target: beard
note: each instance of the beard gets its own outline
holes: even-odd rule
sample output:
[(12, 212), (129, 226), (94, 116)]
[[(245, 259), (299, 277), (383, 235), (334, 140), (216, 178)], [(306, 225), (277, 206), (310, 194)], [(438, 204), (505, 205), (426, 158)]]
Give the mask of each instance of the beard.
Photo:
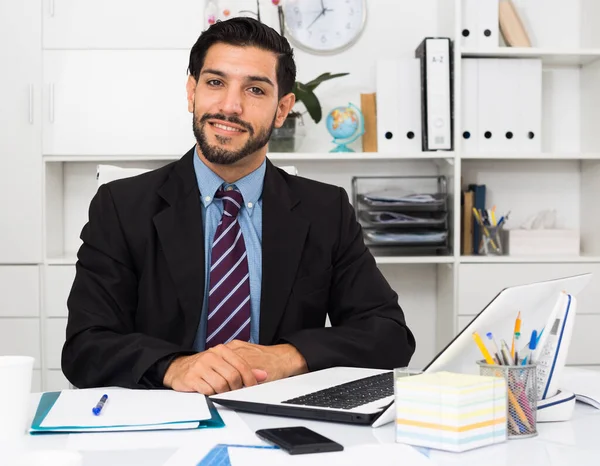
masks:
[[(193, 131), (201, 152), (208, 161), (215, 164), (224, 165), (231, 165), (254, 153), (268, 144), (275, 124), (276, 115), (274, 116), (270, 126), (259, 130), (257, 134), (251, 125), (235, 116), (228, 117), (223, 114), (204, 114), (201, 118), (197, 118), (195, 110), (193, 116)], [(249, 137), (245, 144), (239, 150), (230, 150), (218, 145), (211, 145), (208, 141), (206, 133), (207, 119), (216, 119), (236, 124), (245, 129), (248, 133)], [(231, 137), (219, 135), (214, 135), (219, 144), (224, 145), (231, 141)]]

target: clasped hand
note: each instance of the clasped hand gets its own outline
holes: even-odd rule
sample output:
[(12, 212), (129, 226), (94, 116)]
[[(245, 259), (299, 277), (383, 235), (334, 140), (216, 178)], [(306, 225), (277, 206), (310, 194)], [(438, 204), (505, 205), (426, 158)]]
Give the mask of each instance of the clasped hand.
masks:
[(263, 382), (275, 380), (299, 374), (307, 371), (306, 362), (294, 346), (287, 344), (268, 346), (254, 344), (235, 340), (229, 343), (216, 346), (198, 354), (180, 357), (174, 360), (166, 371), (163, 382), (165, 386), (181, 392), (197, 392), (207, 395), (211, 395), (256, 385)]

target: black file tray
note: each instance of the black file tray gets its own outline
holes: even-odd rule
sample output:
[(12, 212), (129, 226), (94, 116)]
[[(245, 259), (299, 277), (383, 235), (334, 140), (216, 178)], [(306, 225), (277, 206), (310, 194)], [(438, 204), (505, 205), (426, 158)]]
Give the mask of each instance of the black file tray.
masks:
[(447, 203), (447, 195), (444, 193), (422, 193), (432, 198), (432, 201), (426, 203), (409, 201), (411, 195), (407, 195), (401, 200), (392, 200), (397, 193), (393, 190), (387, 190), (388, 194), (388, 200), (385, 200), (385, 191), (375, 193), (357, 194), (358, 202), (371, 211), (380, 210), (387, 210), (396, 212), (427, 211), (445, 211)]
[(407, 229), (422, 228), (443, 229), (447, 228), (447, 212), (411, 212), (407, 214), (399, 212), (385, 210), (379, 211), (375, 210), (359, 210), (359, 219), (361, 224), (364, 228), (389, 229)]

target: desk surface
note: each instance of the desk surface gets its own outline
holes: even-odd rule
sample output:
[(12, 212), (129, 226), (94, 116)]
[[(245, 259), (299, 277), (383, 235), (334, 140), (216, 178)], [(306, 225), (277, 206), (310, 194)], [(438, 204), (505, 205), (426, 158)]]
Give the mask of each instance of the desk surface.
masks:
[[(502, 444), (486, 447), (461, 454), (431, 451), (430, 458), (438, 465), (483, 465), (487, 466), (524, 464), (529, 465), (562, 465), (595, 466), (599, 465), (600, 449), (599, 433), (600, 429), (600, 410), (578, 403), (572, 420), (568, 422), (538, 424), (538, 436), (531, 439), (510, 440)], [(182, 446), (199, 443), (206, 439), (205, 430), (192, 431), (135, 433), (140, 448), (121, 449), (124, 441), (130, 433), (119, 433), (119, 443), (112, 445), (110, 439), (115, 439), (114, 434), (93, 434), (105, 450), (93, 451), (80, 450), (84, 458), (84, 466), (127, 465), (161, 466)], [(348, 447), (371, 444), (394, 444), (393, 423), (377, 429), (369, 427), (240, 413), (240, 418), (253, 431), (262, 428), (298, 425), (304, 425)], [(5, 465), (8, 450), (70, 449), (69, 435), (27, 436), (9, 446), (0, 445), (0, 464)], [(39, 394), (32, 396), (32, 415), (39, 398)], [(310, 455), (306, 455), (306, 463), (311, 464)], [(399, 458), (398, 464), (409, 466)]]

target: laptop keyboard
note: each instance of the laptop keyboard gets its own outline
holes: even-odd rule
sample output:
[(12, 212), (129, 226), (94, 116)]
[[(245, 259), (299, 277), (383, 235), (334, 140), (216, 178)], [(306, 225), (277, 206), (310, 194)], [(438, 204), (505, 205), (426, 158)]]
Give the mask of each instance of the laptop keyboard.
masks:
[(311, 406), (344, 409), (351, 409), (394, 395), (393, 382), (393, 372), (388, 372), (331, 387), (327, 389), (321, 390), (299, 397), (284, 401), (281, 403)]

